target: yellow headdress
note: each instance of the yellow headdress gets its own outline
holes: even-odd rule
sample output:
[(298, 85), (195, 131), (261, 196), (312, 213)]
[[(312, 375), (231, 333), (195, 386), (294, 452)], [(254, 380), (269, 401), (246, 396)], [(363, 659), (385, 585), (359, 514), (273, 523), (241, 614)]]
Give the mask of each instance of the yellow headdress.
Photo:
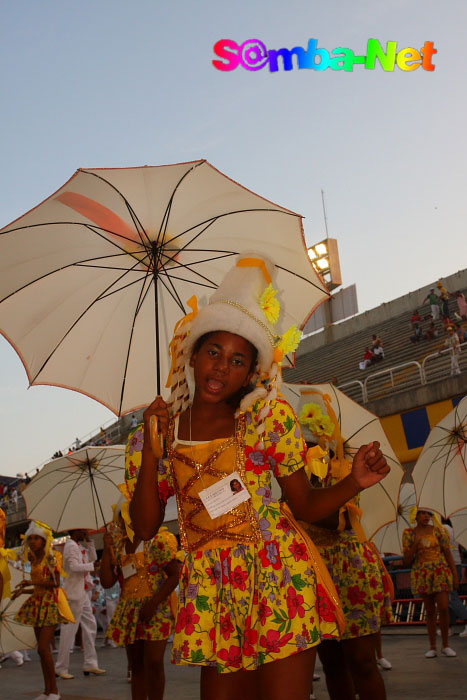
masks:
[(434, 527), (442, 527), (441, 520), (439, 514), (435, 512), (431, 509), (425, 508), (418, 508), (417, 506), (413, 506), (410, 510), (409, 515), (409, 520), (411, 524), (416, 524), (416, 517), (419, 510), (424, 510), (431, 514), (432, 519)]

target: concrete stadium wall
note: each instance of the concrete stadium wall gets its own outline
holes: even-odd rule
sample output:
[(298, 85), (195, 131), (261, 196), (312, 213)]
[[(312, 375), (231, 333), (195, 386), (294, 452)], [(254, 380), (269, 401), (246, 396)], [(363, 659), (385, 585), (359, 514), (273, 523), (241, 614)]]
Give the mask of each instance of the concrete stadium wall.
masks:
[[(366, 328), (376, 326), (380, 323), (404, 313), (412, 313), (414, 309), (421, 307), (423, 300), (431, 288), (436, 286), (436, 280), (423, 287), (398, 298), (362, 313), (338, 324), (329, 326), (325, 329), (302, 340), (297, 351), (298, 356), (308, 353), (324, 345), (349, 336)], [(467, 268), (442, 279), (448, 291), (465, 290), (467, 286)]]

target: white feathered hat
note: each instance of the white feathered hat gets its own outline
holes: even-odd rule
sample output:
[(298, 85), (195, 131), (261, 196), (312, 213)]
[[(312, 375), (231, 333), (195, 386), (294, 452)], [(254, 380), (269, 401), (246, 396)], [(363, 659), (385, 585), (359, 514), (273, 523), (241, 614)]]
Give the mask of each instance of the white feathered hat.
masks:
[(207, 305), (198, 312), (196, 300), (192, 298), (189, 303), (193, 311), (177, 324), (171, 345), (172, 367), (167, 384), (172, 390), (170, 399), (173, 415), (182, 410), (190, 403), (190, 394), (186, 374), (196, 341), (208, 332), (225, 331), (239, 335), (249, 341), (258, 351), (256, 372), (258, 381), (257, 387), (241, 401), (240, 409), (245, 412), (257, 399), (262, 398), (272, 401), (277, 395), (277, 390), (280, 379), (280, 366), (284, 355), (296, 349), (302, 333), (294, 326), (281, 336), (276, 329), (281, 312), (278, 290), (274, 289), (275, 265), (262, 255), (252, 252), (242, 254), (234, 265), (227, 273), (218, 288), (212, 295)]

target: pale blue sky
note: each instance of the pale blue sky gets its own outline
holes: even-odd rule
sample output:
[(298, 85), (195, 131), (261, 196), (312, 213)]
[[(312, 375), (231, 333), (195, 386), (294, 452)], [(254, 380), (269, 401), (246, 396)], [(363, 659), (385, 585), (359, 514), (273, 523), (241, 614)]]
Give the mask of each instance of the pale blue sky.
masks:
[[(320, 188), (325, 190), (330, 234), (339, 240), (344, 285), (357, 282), (360, 310), (367, 309), (467, 266), (465, 247), (466, 109), (464, 34), (467, 12), (464, 0), (452, 0), (442, 7), (438, 0), (396, 0), (376, 4), (373, 0), (267, 1), (225, 3), (218, 0), (183, 1), (163, 5), (153, 0), (93, 0), (67, 1), (26, 0), (2, 4), (0, 82), (2, 101), (0, 147), (0, 227), (6, 224), (55, 191), (79, 167), (125, 166), (177, 162), (205, 157), (224, 172), (260, 194), (305, 215), (305, 230), (309, 244), (318, 241), (324, 233)], [(0, 338), (1, 437), (4, 448), (0, 473), (12, 474), (34, 468), (54, 452), (108, 419), (111, 414), (97, 403), (65, 390), (37, 386), (26, 392), (26, 375), (18, 358), (7, 342)], [(270, 48), (306, 46), (310, 37), (329, 50), (341, 45), (365, 54), (367, 38), (398, 41), (398, 48), (422, 46), (427, 39), (436, 42), (435, 72), (369, 71), (358, 65), (353, 73), (328, 71), (250, 72), (240, 68), (230, 73), (218, 72), (211, 64), (214, 43), (223, 37), (241, 42), (258, 37)]]

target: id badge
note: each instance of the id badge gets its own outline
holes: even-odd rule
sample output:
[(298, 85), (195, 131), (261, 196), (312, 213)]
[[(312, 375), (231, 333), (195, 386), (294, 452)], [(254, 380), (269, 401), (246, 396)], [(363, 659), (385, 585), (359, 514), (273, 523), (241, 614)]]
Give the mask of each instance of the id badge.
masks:
[(214, 519), (229, 512), (234, 508), (251, 498), (248, 490), (242, 480), (238, 472), (234, 472), (207, 488), (199, 492), (199, 496), (211, 519)]
[(125, 579), (129, 578), (137, 573), (137, 569), (134, 563), (135, 562), (130, 562), (130, 563), (123, 566), (122, 569), (122, 574), (124, 579)]

